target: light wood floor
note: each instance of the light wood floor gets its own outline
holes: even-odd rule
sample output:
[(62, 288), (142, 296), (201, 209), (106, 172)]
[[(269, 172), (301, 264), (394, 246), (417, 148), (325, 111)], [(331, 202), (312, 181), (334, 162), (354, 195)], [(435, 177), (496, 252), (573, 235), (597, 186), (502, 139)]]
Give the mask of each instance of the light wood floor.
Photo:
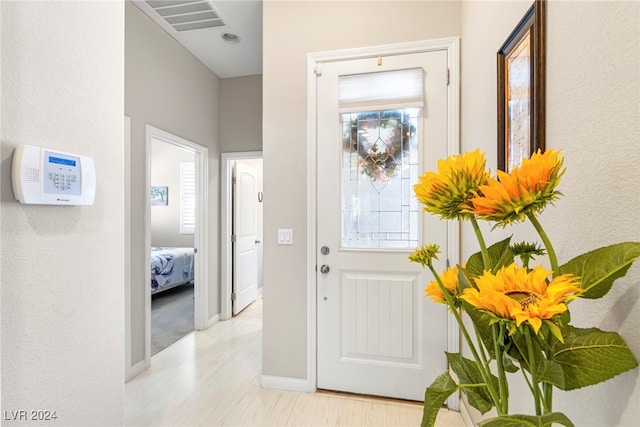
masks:
[[(219, 322), (207, 330), (192, 333), (153, 357), (151, 368), (126, 384), (125, 425), (132, 426), (419, 426), (423, 407), (418, 404), (331, 393), (301, 393), (264, 389), (260, 387), (262, 334), (262, 322), (253, 310), (229, 321)], [(442, 410), (437, 425), (443, 427), (465, 427), (459, 413)]]

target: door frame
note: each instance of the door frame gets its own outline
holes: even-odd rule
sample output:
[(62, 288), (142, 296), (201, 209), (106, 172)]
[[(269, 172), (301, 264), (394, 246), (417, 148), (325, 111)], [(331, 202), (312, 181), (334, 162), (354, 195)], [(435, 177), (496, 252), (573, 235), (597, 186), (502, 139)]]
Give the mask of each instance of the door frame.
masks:
[(263, 159), (263, 151), (249, 151), (247, 152), (227, 152), (221, 154), (221, 297), (221, 305), (220, 320), (229, 320), (232, 316), (232, 306), (231, 302), (232, 284), (232, 252), (231, 237), (233, 233), (232, 224), (232, 163), (237, 160), (258, 159)]
[[(317, 167), (316, 162), (317, 140), (317, 74), (322, 74), (322, 63), (386, 56), (445, 50), (448, 55), (449, 81), (448, 92), (448, 108), (447, 149), (448, 155), (460, 153), (460, 103), (459, 99), (460, 81), (460, 37), (446, 38), (350, 49), (312, 53), (307, 55), (307, 228), (307, 368), (306, 391), (315, 392), (317, 388), (317, 300), (316, 294), (317, 282), (316, 268), (317, 260)], [(448, 263), (453, 266), (459, 263), (459, 245), (460, 225), (458, 221), (448, 221), (447, 226), (448, 249), (446, 254)], [(453, 314), (447, 313), (447, 352), (459, 353), (459, 328)], [(459, 410), (459, 397), (456, 392), (447, 401), (449, 409)]]
[[(146, 132), (146, 142), (145, 153), (146, 163), (145, 186), (146, 190), (145, 201), (145, 265), (151, 266), (151, 190), (151, 148), (153, 138), (193, 152), (195, 165), (197, 186), (196, 197), (196, 229), (194, 235), (194, 246), (197, 250), (194, 256), (194, 330), (205, 330), (209, 325), (209, 314), (208, 303), (209, 299), (208, 236), (208, 195), (209, 191), (208, 182), (208, 148), (147, 124), (145, 128)], [(151, 289), (149, 285), (151, 280), (150, 268), (145, 268), (145, 361), (146, 367), (150, 367), (151, 353)]]

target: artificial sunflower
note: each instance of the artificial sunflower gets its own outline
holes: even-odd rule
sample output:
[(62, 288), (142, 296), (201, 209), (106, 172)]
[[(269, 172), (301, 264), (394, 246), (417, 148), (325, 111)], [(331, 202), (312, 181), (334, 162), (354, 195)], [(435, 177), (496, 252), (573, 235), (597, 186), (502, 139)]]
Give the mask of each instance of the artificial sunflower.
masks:
[(434, 259), (438, 260), (437, 254), (441, 252), (437, 244), (431, 244), (429, 245), (425, 245), (421, 247), (416, 248), (408, 257), (410, 262), (415, 262), (420, 264), (424, 267), (431, 266)]
[(552, 273), (539, 265), (530, 271), (512, 264), (501, 269), (495, 274), (485, 271), (483, 275), (475, 279), (476, 288), (465, 288), (461, 298), (477, 308), (488, 311), (499, 317), (514, 320), (518, 326), (525, 322), (529, 323), (537, 334), (542, 324), (542, 320), (548, 319), (567, 310), (567, 303), (578, 296), (581, 291), (578, 278), (567, 274), (556, 277), (548, 283), (547, 279)]
[(472, 207), (469, 200), (476, 195), (478, 187), (487, 183), (488, 175), (485, 168), (486, 161), (483, 153), (477, 149), (472, 152), (467, 152), (463, 155), (456, 154), (448, 157), (447, 159), (438, 161), (438, 172), (427, 172), (419, 178), (419, 183), (414, 185), (414, 191), (418, 199), (424, 206), (424, 210), (431, 213), (440, 215), (442, 219), (457, 219), (469, 216), (467, 211)]
[(564, 172), (563, 165), (563, 158), (557, 151), (547, 150), (542, 154), (540, 150), (528, 159), (524, 159), (521, 166), (515, 168), (508, 174), (502, 171), (497, 171), (498, 179), (488, 178), (487, 183), (479, 187), (479, 194), (471, 199), (472, 208), (469, 212), (475, 214), (481, 219), (495, 221), (497, 225), (504, 226), (515, 221), (523, 221), (528, 212), (535, 213), (542, 211), (548, 202), (555, 200), (562, 194), (556, 189)]
[[(445, 270), (439, 277), (447, 291), (455, 295), (458, 287), (458, 267), (454, 266)], [(436, 279), (429, 283), (425, 289), (425, 296), (430, 296), (433, 302), (441, 303), (445, 303), (444, 294)]]

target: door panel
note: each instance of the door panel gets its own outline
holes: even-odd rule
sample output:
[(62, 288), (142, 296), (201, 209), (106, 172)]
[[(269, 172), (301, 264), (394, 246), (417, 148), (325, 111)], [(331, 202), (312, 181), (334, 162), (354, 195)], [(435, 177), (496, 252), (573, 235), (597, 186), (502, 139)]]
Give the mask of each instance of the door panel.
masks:
[(233, 247), (234, 264), (233, 279), (233, 294), (236, 298), (233, 302), (233, 315), (237, 314), (257, 298), (257, 214), (257, 177), (255, 169), (236, 161), (235, 176), (235, 182), (233, 200), (233, 225), (235, 240)]
[[(317, 283), (318, 342), (317, 379), (319, 388), (415, 400), (423, 400), (425, 387), (446, 369), (447, 320), (445, 307), (425, 300), (423, 288), (433, 278), (416, 264), (408, 262), (408, 256), (416, 246), (436, 242), (446, 254), (447, 223), (422, 214), (411, 188), (424, 169), (437, 169), (437, 160), (447, 156), (447, 54), (444, 50), (385, 57), (383, 66), (379, 66), (376, 58), (324, 63), (317, 81), (318, 140), (317, 167), (318, 264)], [(424, 78), (425, 106), (339, 113), (337, 88), (339, 76), (422, 66)], [(436, 266), (436, 270), (444, 270), (446, 260), (442, 259)], [(322, 255), (321, 246), (330, 250)]]
[(398, 274), (350, 272), (344, 271), (340, 282), (341, 320), (339, 325), (341, 337), (341, 359), (346, 360), (374, 363), (391, 366), (402, 364), (417, 366), (421, 339), (419, 332), (420, 324), (417, 309), (418, 303), (416, 296), (418, 275), (413, 274), (405, 275)]

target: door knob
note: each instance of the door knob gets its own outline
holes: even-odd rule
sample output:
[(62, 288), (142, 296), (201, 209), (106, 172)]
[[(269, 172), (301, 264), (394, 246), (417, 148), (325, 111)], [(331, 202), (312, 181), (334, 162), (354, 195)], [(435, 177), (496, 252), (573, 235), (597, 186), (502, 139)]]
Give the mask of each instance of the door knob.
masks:
[(322, 274), (326, 274), (329, 273), (330, 269), (331, 268), (327, 265), (325, 264), (320, 267), (320, 271)]
[(261, 241), (259, 240), (255, 240), (255, 244), (260, 244)]

